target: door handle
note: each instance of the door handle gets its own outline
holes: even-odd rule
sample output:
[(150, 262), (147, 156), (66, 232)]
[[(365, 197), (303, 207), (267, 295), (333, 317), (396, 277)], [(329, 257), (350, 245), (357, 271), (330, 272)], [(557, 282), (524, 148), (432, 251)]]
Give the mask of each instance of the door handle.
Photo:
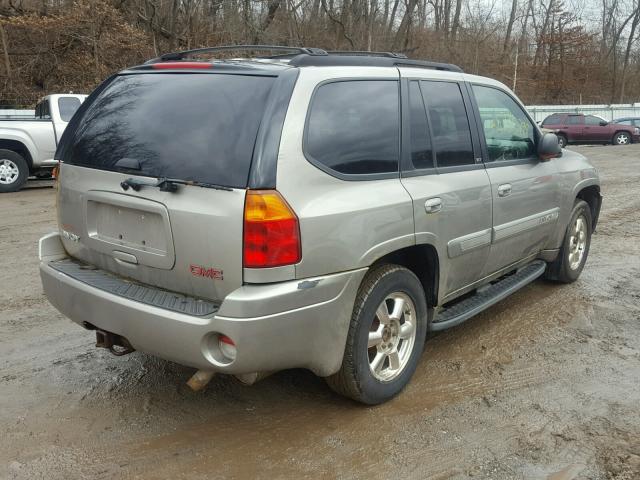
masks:
[(442, 206), (442, 202), (441, 198), (437, 197), (429, 199), (425, 201), (425, 210), (428, 214), (435, 213), (439, 212), (441, 210)]
[(512, 191), (512, 187), (511, 184), (503, 184), (498, 187), (498, 196), (501, 197), (505, 197), (510, 195)]

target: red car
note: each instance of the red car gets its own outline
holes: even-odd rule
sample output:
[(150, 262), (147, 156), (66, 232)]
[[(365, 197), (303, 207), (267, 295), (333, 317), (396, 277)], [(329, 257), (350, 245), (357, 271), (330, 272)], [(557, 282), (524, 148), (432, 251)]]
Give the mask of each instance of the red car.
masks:
[(626, 145), (640, 141), (640, 128), (633, 126), (611, 123), (597, 116), (571, 113), (556, 113), (545, 118), (541, 125), (544, 128), (554, 131), (558, 137), (561, 148), (571, 143), (611, 143), (615, 145)]

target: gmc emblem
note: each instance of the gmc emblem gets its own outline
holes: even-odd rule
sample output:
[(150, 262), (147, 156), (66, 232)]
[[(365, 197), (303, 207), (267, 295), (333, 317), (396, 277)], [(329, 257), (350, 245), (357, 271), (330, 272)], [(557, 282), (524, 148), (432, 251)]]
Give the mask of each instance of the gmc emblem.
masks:
[(202, 266), (191, 264), (190, 267), (190, 271), (192, 275), (200, 277), (209, 278), (213, 280), (223, 280), (223, 271), (218, 269), (212, 268), (207, 268)]

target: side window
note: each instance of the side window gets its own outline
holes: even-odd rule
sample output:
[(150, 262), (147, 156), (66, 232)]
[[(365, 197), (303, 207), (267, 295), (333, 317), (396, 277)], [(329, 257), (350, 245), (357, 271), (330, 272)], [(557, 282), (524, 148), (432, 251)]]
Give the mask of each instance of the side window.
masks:
[(547, 117), (546, 117), (542, 123), (542, 126), (549, 125), (553, 125), (561, 123), (561, 116), (557, 114), (553, 114)]
[(49, 100), (46, 100), (42, 102), (42, 118), (50, 119), (51, 118), (49, 104)]
[(585, 123), (586, 125), (595, 126), (599, 126), (601, 121), (603, 121), (604, 120), (600, 118), (592, 115), (587, 115), (589, 116), (585, 116)]
[(66, 122), (69, 122), (81, 104), (80, 99), (73, 97), (62, 97), (58, 99), (58, 106), (61, 119)]
[(453, 82), (421, 81), (421, 88), (424, 100), (427, 107), (428, 117), (431, 127), (433, 146), (435, 153), (435, 159), (437, 167), (445, 167), (469, 165), (475, 164), (470, 128), (466, 110), (459, 85)]
[(490, 161), (522, 159), (534, 157), (536, 153), (536, 140), (534, 127), (521, 108), (509, 95), (497, 89), (483, 86), (474, 85), (473, 88), (479, 110), (486, 141)]
[(409, 87), (410, 125), (411, 158), (412, 164), (415, 169), (425, 169), (434, 167), (432, 148), (425, 107), (418, 81), (411, 81)]
[(399, 103), (398, 82), (391, 80), (359, 80), (355, 81), (340, 81), (321, 85), (316, 91), (313, 97), (305, 132), (305, 152), (311, 160), (327, 168), (343, 174), (378, 174), (398, 171), (399, 155)]
[(584, 117), (580, 115), (569, 115), (567, 119), (567, 124), (570, 125), (580, 125), (584, 123), (583, 119)]

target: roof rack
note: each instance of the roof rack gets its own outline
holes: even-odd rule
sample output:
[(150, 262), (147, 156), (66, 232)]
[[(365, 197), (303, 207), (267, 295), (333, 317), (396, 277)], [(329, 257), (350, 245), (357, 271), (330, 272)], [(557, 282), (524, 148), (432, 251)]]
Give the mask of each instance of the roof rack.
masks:
[(359, 51), (327, 51), (327, 54), (332, 55), (357, 56), (380, 57), (386, 57), (402, 59), (406, 59), (407, 57), (405, 54), (393, 52)]
[(325, 56), (319, 56), (313, 57), (306, 55), (297, 55), (290, 60), (289, 65), (296, 66), (362, 66), (407, 67), (426, 68), (444, 71), (457, 72), (464, 72), (461, 68), (456, 65), (422, 60), (409, 59), (398, 54), (377, 54), (367, 55), (361, 54), (349, 55), (349, 51), (335, 55), (332, 51)]
[(344, 51), (327, 51), (317, 48), (268, 45), (229, 45), (223, 46), (200, 48), (170, 53), (165, 54), (147, 61), (145, 64), (150, 64), (168, 61), (179, 61), (199, 54), (232, 51), (254, 51), (258, 50), (280, 52), (285, 52), (279, 55), (256, 57), (266, 59), (287, 59), (290, 66), (389, 66), (427, 68), (438, 70), (456, 72), (464, 72), (461, 68), (452, 64), (410, 59), (405, 54), (390, 52)]
[(253, 50), (276, 51), (288, 52), (294, 54), (302, 54), (312, 56), (318, 56), (327, 55), (327, 51), (317, 48), (295, 47), (267, 45), (226, 45), (228, 46), (207, 47), (181, 51), (164, 54), (160, 56), (147, 61), (145, 64), (158, 63), (158, 62), (182, 60), (192, 56), (204, 53), (211, 53), (227, 51), (249, 51)]

